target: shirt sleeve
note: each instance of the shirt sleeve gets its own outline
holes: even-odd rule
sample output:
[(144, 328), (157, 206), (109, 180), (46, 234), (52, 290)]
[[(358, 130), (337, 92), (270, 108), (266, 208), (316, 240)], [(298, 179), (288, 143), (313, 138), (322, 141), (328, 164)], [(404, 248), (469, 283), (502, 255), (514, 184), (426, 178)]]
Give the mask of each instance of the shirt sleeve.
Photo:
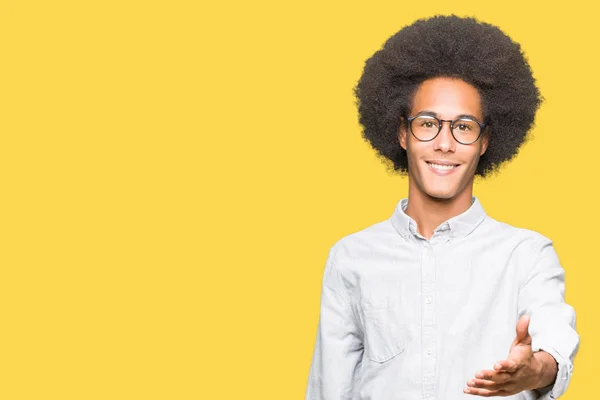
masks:
[(323, 278), (320, 306), (320, 313), (316, 339), (309, 375), (305, 400), (351, 400), (353, 397), (363, 352), (362, 336), (350, 303), (350, 297), (344, 288), (340, 273), (336, 269), (335, 253), (332, 247), (329, 253)]
[(565, 392), (571, 379), (574, 359), (578, 351), (580, 339), (576, 329), (576, 316), (574, 308), (565, 302), (564, 298), (565, 288), (565, 272), (561, 265), (551, 240), (544, 238), (536, 246), (539, 251), (535, 264), (525, 281), (519, 293), (519, 317), (527, 313), (530, 317), (529, 333), (532, 337), (532, 348), (534, 352), (542, 350), (552, 355), (558, 364), (558, 373), (554, 383), (544, 388), (540, 388), (531, 392), (532, 397), (544, 400), (558, 399)]

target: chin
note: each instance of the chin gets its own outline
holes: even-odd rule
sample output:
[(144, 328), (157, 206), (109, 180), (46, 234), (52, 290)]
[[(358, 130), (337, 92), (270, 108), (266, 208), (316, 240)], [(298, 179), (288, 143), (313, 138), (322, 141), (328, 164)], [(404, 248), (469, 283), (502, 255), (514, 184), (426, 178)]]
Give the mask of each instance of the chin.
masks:
[(449, 200), (453, 198), (457, 195), (456, 191), (440, 189), (436, 190), (426, 190), (425, 193), (430, 197), (435, 199), (444, 200)]
[(451, 199), (456, 196), (452, 194), (442, 194), (432, 193), (434, 194), (429, 194), (430, 197), (439, 200), (451, 200)]

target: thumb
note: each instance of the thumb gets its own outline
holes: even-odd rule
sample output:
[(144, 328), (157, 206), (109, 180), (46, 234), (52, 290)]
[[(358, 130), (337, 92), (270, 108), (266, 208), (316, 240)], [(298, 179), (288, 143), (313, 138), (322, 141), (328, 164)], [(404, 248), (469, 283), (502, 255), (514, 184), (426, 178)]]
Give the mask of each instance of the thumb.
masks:
[(516, 333), (517, 335), (515, 340), (516, 344), (531, 344), (531, 337), (528, 331), (530, 321), (530, 317), (525, 313), (519, 320), (516, 327)]

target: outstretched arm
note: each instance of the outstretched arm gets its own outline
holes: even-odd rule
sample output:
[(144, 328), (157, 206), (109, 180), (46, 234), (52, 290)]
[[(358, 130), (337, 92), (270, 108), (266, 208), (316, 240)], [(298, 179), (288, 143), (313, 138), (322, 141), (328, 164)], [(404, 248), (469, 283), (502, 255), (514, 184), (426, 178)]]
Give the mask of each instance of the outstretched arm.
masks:
[(574, 359), (579, 349), (579, 336), (576, 331), (576, 316), (574, 308), (564, 301), (565, 285), (565, 272), (561, 265), (552, 243), (549, 239), (544, 238), (541, 244), (537, 263), (520, 291), (519, 302), (519, 311), (520, 315), (527, 313), (531, 316), (529, 331), (531, 335), (533, 351), (543, 351), (551, 355), (557, 363), (557, 371), (556, 380), (548, 387), (536, 388), (544, 400), (555, 399), (562, 395), (566, 390), (571, 379)]
[(574, 360), (579, 348), (579, 336), (575, 329), (575, 310), (564, 301), (565, 286), (564, 281), (564, 270), (561, 266), (557, 255), (549, 239), (545, 238), (537, 243), (539, 251), (537, 259), (519, 292), (519, 319), (516, 338), (512, 345), (508, 358), (495, 364), (493, 370), (478, 371), (474, 379), (468, 382), (464, 392), (481, 396), (505, 396), (528, 390), (536, 397), (545, 400), (558, 399), (566, 390), (571, 378)]

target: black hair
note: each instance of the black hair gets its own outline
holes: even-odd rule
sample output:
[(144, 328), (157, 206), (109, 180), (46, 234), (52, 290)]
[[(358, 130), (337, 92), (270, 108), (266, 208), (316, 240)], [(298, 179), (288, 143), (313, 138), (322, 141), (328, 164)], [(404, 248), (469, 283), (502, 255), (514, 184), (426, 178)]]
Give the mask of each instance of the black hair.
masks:
[(487, 151), (481, 157), (475, 174), (483, 177), (496, 170), (500, 164), (513, 158), (523, 143), (529, 139), (528, 133), (533, 126), (536, 112), (543, 99), (537, 87), (530, 67), (519, 45), (497, 27), (470, 17), (446, 16), (437, 15), (426, 19), (420, 19), (391, 36), (377, 52), (365, 62), (364, 71), (354, 90), (363, 136), (384, 160), (393, 162), (393, 171), (403, 174), (408, 171), (408, 161), (406, 151), (399, 145), (398, 134), (401, 121), (408, 117), (414, 93), (423, 81), (436, 77), (446, 77), (459, 78), (477, 88), (481, 96), (484, 119), (489, 140)]

